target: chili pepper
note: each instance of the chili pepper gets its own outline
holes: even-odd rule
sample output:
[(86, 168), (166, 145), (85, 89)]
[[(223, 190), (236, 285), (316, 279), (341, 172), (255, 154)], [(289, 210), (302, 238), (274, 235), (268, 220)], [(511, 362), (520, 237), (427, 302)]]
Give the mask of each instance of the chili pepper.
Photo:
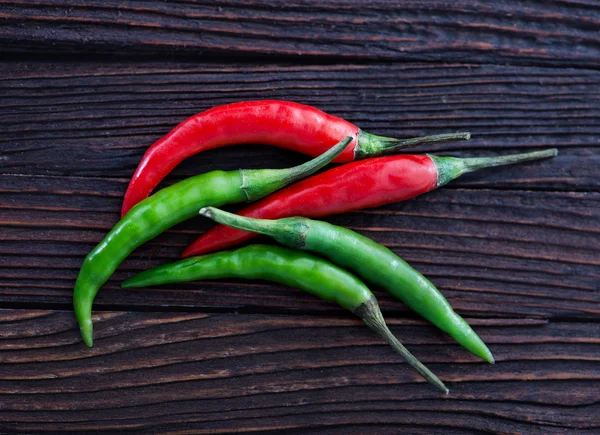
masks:
[(313, 156), (321, 154), (344, 137), (352, 136), (351, 146), (336, 158), (335, 162), (346, 162), (393, 152), (403, 148), (424, 143), (433, 143), (454, 140), (469, 139), (469, 133), (448, 134), (401, 140), (373, 135), (342, 119), (325, 113), (313, 107), (287, 101), (263, 100), (241, 102), (215, 107), (185, 120), (165, 136), (153, 144), (145, 153), (134, 174), (126, 192), (122, 209), (122, 217), (134, 205), (149, 195), (164, 177), (186, 158), (202, 151), (235, 144), (265, 144), (289, 149)]
[(269, 236), (286, 246), (318, 253), (328, 258), (337, 264), (354, 272), (360, 277), (385, 289), (412, 309), (453, 337), (457, 342), (476, 355), (490, 363), (494, 363), (493, 356), (487, 347), (462, 317), (457, 314), (436, 287), (426, 278), (387, 248), (351, 230), (320, 221), (299, 217), (270, 220), (247, 218), (210, 207), (200, 209), (200, 214), (226, 225)]
[(134, 249), (176, 224), (194, 216), (199, 208), (209, 205), (216, 205), (255, 200), (316, 171), (327, 164), (347, 147), (352, 138), (348, 137), (320, 156), (294, 168), (271, 170), (267, 169), (261, 170), (215, 171), (189, 178), (166, 188), (139, 203), (123, 218), (114, 227), (108, 234), (85, 258), (76, 282), (74, 292), (74, 307), (84, 342), (91, 347), (93, 342), (92, 337), (93, 327), (91, 317), (92, 303), (100, 287), (107, 281), (118, 266)]
[(428, 381), (447, 394), (448, 390), (445, 385), (398, 341), (388, 328), (373, 293), (354, 275), (326, 260), (301, 251), (266, 245), (252, 245), (233, 251), (226, 251), (188, 259), (160, 266), (133, 276), (122, 283), (121, 287), (126, 288), (144, 287), (170, 283), (207, 279), (230, 278), (261, 279), (272, 281), (303, 290), (323, 299), (335, 302), (358, 316), (379, 336), (383, 339)]
[[(243, 216), (256, 218), (275, 219), (293, 216), (301, 216), (315, 218), (406, 200), (432, 190), (443, 185), (465, 173), (482, 168), (532, 160), (556, 155), (556, 149), (552, 149), (523, 154), (486, 158), (472, 158), (464, 159), (427, 155), (403, 155), (383, 157), (350, 163), (336, 167), (292, 185), (250, 205), (238, 213)], [(254, 238), (256, 234), (221, 225), (219, 225), (204, 234), (195, 241), (183, 252), (182, 258), (227, 248)]]

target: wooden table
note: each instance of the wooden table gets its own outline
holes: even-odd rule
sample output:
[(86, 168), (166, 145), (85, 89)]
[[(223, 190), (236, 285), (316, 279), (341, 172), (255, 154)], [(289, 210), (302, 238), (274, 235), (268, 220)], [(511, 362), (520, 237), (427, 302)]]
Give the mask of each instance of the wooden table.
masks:
[[(57, 432), (219, 433), (420, 434), (508, 433), (531, 434), (600, 433), (599, 233), (600, 229), (600, 5), (596, 0), (518, 1), (455, 1), (359, 2), (354, 0), (262, 2), (252, 0), (172, 1), (19, 0), (0, 2), (0, 432)], [(561, 150), (555, 159), (477, 173), (415, 200), (329, 218), (384, 243), (429, 277), (489, 345), (498, 360), (494, 367), (481, 362), (381, 291), (375, 289), (394, 333), (451, 388), (451, 395), (442, 397), (356, 319), (336, 307), (295, 290), (264, 282), (220, 281), (122, 291), (119, 282), (134, 273), (176, 259), (183, 248), (212, 224), (199, 218), (180, 225), (137, 250), (100, 292), (95, 304), (96, 342), (90, 350), (81, 344), (71, 308), (72, 287), (83, 257), (116, 222), (127, 182), (145, 149), (186, 117), (221, 103), (260, 98), (286, 99), (314, 105), (381, 135), (402, 137), (467, 130), (474, 134), (471, 142), (422, 147), (418, 151), (466, 156), (503, 154), (552, 147)], [(283, 167), (305, 160), (303, 156), (264, 146), (239, 146), (204, 153), (186, 161), (167, 179), (168, 183), (208, 170), (247, 167)]]

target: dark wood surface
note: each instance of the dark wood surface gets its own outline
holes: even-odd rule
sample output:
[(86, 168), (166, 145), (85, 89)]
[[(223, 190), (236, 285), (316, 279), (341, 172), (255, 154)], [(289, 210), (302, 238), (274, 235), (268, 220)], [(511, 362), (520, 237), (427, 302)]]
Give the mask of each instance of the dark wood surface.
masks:
[(412, 0), (397, 2), (374, 0), (365, 3), (354, 0), (278, 0), (266, 2), (255, 0), (178, 1), (62, 0), (8, 0), (0, 16), (6, 23), (0, 33), (0, 43), (9, 50), (17, 52), (67, 53), (156, 54), (199, 56), (297, 56), (334, 59), (373, 59), (433, 61), (464, 61), (480, 63), (504, 63), (583, 67), (600, 67), (600, 4), (595, 0), (566, 0), (544, 1), (526, 0), (472, 1)]
[[(403, 2), (401, 8), (384, 1), (285, 2), (265, 4), (253, 1), (104, 2), (68, 1), (0, 1), (0, 433), (116, 432), (159, 433), (471, 434), (480, 433), (531, 434), (600, 433), (600, 62), (600, 7), (596, 1)], [(466, 156), (501, 154), (551, 147), (561, 150), (556, 159), (478, 172), (415, 200), (328, 218), (331, 222), (353, 228), (385, 244), (428, 276), (489, 345), (498, 362), (494, 367), (481, 362), (378, 289), (374, 289), (395, 335), (450, 386), (451, 394), (443, 398), (352, 316), (332, 305), (298, 291), (267, 283), (230, 280), (121, 291), (120, 282), (135, 272), (176, 259), (184, 247), (212, 224), (197, 218), (172, 229), (134, 252), (100, 292), (95, 306), (96, 342), (91, 350), (81, 344), (71, 309), (72, 287), (83, 257), (116, 222), (126, 184), (145, 149), (184, 118), (214, 105), (257, 98), (280, 98), (311, 104), (349, 120), (371, 132), (400, 137), (465, 130), (473, 132), (472, 141), (421, 148), (417, 151)], [(284, 167), (305, 160), (301, 155), (259, 145), (229, 147), (190, 158), (176, 169), (166, 184), (207, 170), (246, 167)]]

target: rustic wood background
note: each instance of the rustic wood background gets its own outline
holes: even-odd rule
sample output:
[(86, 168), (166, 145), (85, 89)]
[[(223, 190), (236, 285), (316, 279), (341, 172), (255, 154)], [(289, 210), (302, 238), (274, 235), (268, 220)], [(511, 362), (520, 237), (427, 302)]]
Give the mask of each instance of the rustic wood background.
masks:
[[(323, 0), (260, 2), (253, 0), (169, 1), (25, 0), (0, 2), (0, 433), (65, 431), (162, 433), (469, 434), (482, 433), (531, 434), (600, 433), (600, 242), (600, 3), (596, 0), (390, 1)], [(471, 141), (418, 150), (467, 156), (517, 152), (553, 146), (561, 150), (557, 159), (476, 173), (433, 193), (408, 202), (332, 217), (331, 221), (360, 231), (387, 245), (433, 280), (490, 346), (498, 361), (494, 367), (480, 362), (441, 333), (375, 288), (396, 336), (451, 387), (451, 395), (442, 397), (353, 317), (333, 306), (295, 290), (263, 282), (221, 281), (122, 291), (118, 284), (132, 273), (176, 259), (181, 250), (210, 225), (205, 218), (186, 222), (135, 251), (100, 293), (95, 303), (96, 341), (92, 350), (82, 345), (71, 309), (72, 287), (82, 259), (116, 221), (127, 182), (145, 149), (184, 118), (218, 104), (258, 98), (288, 99), (317, 106), (375, 133), (400, 137), (466, 130), (474, 133)], [(169, 178), (167, 183), (216, 168), (284, 167), (305, 159), (294, 153), (256, 145), (211, 151), (185, 161)]]

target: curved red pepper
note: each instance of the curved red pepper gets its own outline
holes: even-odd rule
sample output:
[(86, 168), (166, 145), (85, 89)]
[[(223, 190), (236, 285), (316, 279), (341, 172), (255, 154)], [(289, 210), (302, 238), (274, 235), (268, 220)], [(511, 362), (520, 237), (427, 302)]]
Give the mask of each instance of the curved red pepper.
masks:
[(401, 140), (373, 135), (363, 131), (351, 123), (323, 112), (313, 107), (287, 101), (263, 100), (241, 102), (216, 107), (191, 117), (184, 121), (150, 147), (144, 155), (131, 180), (124, 198), (122, 209), (122, 217), (136, 204), (147, 197), (166, 175), (174, 169), (184, 159), (202, 151), (235, 144), (250, 144), (255, 143), (271, 145), (297, 151), (312, 156), (318, 156), (347, 136), (351, 136), (353, 140), (346, 150), (333, 161), (338, 162), (346, 162), (393, 152), (406, 147), (424, 143), (442, 142), (452, 140), (468, 139), (468, 134), (464, 133), (432, 136), (405, 140)]
[[(362, 160), (339, 166), (278, 191), (240, 211), (238, 215), (256, 218), (273, 219), (295, 216), (315, 218), (406, 200), (437, 188), (438, 174), (436, 166), (431, 158), (425, 155), (399, 155)], [(184, 251), (183, 258), (227, 248), (253, 238), (257, 234), (235, 229), (224, 225), (218, 225), (201, 236)]]

